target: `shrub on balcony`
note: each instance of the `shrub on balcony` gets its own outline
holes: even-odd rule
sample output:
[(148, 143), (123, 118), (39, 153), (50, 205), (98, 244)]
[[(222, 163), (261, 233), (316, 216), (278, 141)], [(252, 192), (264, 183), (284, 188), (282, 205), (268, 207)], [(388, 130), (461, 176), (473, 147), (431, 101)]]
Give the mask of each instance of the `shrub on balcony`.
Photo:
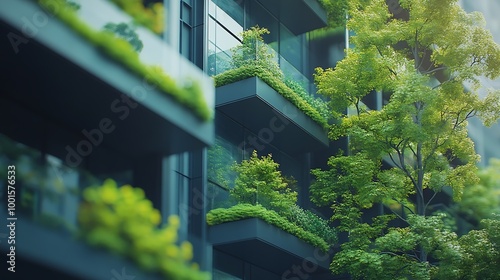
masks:
[(329, 249), (329, 244), (333, 244), (337, 241), (335, 232), (326, 221), (309, 211), (304, 210), (297, 206), (297, 193), (295, 189), (296, 181), (291, 177), (283, 176), (278, 169), (279, 164), (275, 162), (270, 155), (259, 158), (255, 150), (249, 159), (233, 165), (237, 175), (234, 188), (230, 189), (230, 198), (239, 204), (228, 208), (218, 208), (207, 212), (207, 223), (211, 225), (251, 218), (259, 218), (325, 251)]
[(329, 225), (328, 221), (320, 217), (309, 210), (305, 210), (295, 204), (284, 213), (287, 219), (293, 223), (307, 231), (315, 233), (329, 244), (334, 244), (338, 241), (336, 231)]
[(284, 75), (275, 59), (275, 55), (271, 51), (268, 46), (263, 40), (262, 36), (270, 33), (266, 28), (262, 28), (255, 26), (247, 30), (242, 33), (242, 44), (232, 49), (231, 64), (232, 68), (237, 68), (251, 65), (255, 67), (260, 67), (264, 68), (275, 77), (283, 81)]
[(85, 241), (92, 245), (107, 249), (118, 254), (128, 257), (138, 263), (144, 270), (161, 272), (168, 279), (176, 279), (195, 280), (210, 279), (210, 275), (199, 271), (196, 264), (191, 262), (193, 255), (192, 245), (186, 241), (178, 244), (177, 232), (179, 227), (179, 218), (175, 216), (169, 216), (167, 227), (157, 228), (161, 221), (160, 212), (152, 207), (152, 203), (145, 198), (143, 190), (126, 185), (119, 188), (113, 180), (107, 179), (102, 186), (90, 187), (84, 190), (82, 203), (79, 210), (78, 217), (81, 235)]
[(116, 38), (114, 34), (108, 31), (96, 31), (79, 19), (73, 8), (69, 7), (64, 0), (39, 0), (40, 5), (54, 14), (83, 37), (89, 41), (102, 51), (137, 75), (147, 80), (150, 84), (155, 86), (162, 92), (166, 94), (182, 105), (192, 110), (198, 118), (206, 121), (212, 118), (212, 114), (203, 96), (202, 89), (198, 82), (192, 81), (180, 87), (177, 82), (163, 71), (161, 67), (157, 66), (146, 65), (141, 62), (138, 54), (130, 44), (130, 43), (120, 38)]
[(317, 110), (319, 114), (324, 120), (328, 120), (330, 118), (331, 114), (329, 107), (327, 102), (318, 97), (315, 97), (308, 93), (301, 84), (291, 79), (285, 78), (284, 83), (288, 87), (300, 96), (304, 100)]
[[(316, 101), (311, 104), (307, 102), (314, 99), (305, 99), (298, 93), (288, 86), (285, 82), (284, 74), (279, 67), (278, 63), (274, 60), (274, 55), (262, 39), (262, 35), (270, 33), (266, 28), (253, 27), (247, 30), (242, 33), (242, 44), (232, 49), (231, 65), (233, 68), (224, 72), (214, 76), (215, 86), (219, 87), (252, 77), (258, 77), (299, 109), (313, 120), (326, 128), (329, 115), (320, 113), (323, 112), (322, 105), (316, 108), (320, 101)], [(301, 90), (308, 95), (303, 88)]]
[(267, 209), (261, 205), (242, 204), (238, 204), (230, 208), (222, 208), (214, 209), (208, 212), (206, 217), (208, 225), (215, 225), (228, 222), (237, 221), (250, 218), (258, 218), (287, 232), (318, 248), (319, 248), (325, 252), (329, 250), (329, 244), (315, 233), (306, 230), (289, 221), (289, 220), (276, 212), (272, 210)]
[(253, 205), (259, 204), (269, 209), (273, 209), (279, 212), (285, 211), (295, 204), (297, 200), (297, 192), (291, 190), (278, 168), (279, 164), (275, 162), (270, 155), (259, 158), (256, 151), (254, 151), (248, 160), (243, 160), (240, 164), (236, 164), (232, 167), (238, 174), (235, 180), (235, 186), (230, 191), (230, 196), (239, 203), (247, 203)]

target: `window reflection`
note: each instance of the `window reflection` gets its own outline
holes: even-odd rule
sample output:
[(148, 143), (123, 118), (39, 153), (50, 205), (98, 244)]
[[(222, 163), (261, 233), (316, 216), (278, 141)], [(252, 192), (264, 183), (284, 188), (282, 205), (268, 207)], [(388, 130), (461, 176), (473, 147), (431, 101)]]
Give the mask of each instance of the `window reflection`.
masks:
[(243, 31), (244, 21), (244, 15), (243, 0), (211, 0), (209, 8), (209, 14), (233, 34), (237, 35)]

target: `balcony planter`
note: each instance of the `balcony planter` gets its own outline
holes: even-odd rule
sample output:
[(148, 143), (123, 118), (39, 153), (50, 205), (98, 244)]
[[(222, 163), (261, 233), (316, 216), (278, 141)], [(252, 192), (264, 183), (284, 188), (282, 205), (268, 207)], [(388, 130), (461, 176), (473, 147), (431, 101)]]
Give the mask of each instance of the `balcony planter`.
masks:
[[(16, 269), (15, 276), (21, 279), (35, 279), (41, 275), (47, 278), (57, 279), (62, 277), (69, 279), (109, 279), (116, 278), (120, 276), (134, 276), (138, 279), (164, 279), (158, 274), (154, 274), (146, 273), (138, 268), (135, 264), (121, 257), (109, 253), (103, 250), (95, 249), (81, 242), (75, 240), (69, 235), (62, 232), (49, 229), (29, 221), (20, 217), (16, 222)], [(0, 247), (3, 252), (8, 252), (9, 245), (5, 239), (1, 239)], [(5, 222), (6, 218), (5, 211), (2, 212), (0, 216)]]
[[(224, 113), (243, 125), (251, 131), (261, 137), (265, 134), (269, 141), (273, 143), (279, 143), (281, 149), (290, 153), (308, 152), (317, 150), (328, 147), (328, 139), (327, 134), (322, 125), (315, 121), (289, 100), (280, 94), (260, 77), (253, 75), (249, 75), (249, 77), (243, 76), (244, 79), (233, 81), (230, 79), (222, 79), (216, 78), (216, 109)], [(230, 70), (220, 75), (232, 75), (232, 70)]]
[[(169, 87), (151, 82), (155, 75), (154, 68), (149, 67), (143, 68), (141, 63), (117, 61), (88, 41), (88, 37), (77, 34), (65, 24), (49, 14), (32, 1), (2, 1), (0, 12), (0, 29), (7, 34), (22, 34), (26, 30), (25, 23), (21, 19), (31, 19), (34, 14), (46, 17), (43, 26), (35, 27), (37, 36), (29, 37), (29, 43), (17, 45), (17, 55), (9, 40), (2, 40), (0, 48), (6, 55), (2, 57), (2, 65), (13, 65), (13, 67), (3, 67), (1, 73), (8, 82), (4, 84), (4, 94), (0, 103), (2, 120), (16, 120), (6, 125), (2, 125), (2, 132), (16, 139), (20, 138), (33, 139), (33, 143), (25, 143), (37, 148), (38, 131), (47, 130), (42, 128), (48, 122), (57, 126), (57, 131), (48, 133), (64, 144), (76, 149), (76, 145), (82, 141), (89, 141), (82, 132), (99, 130), (103, 136), (94, 147), (102, 144), (107, 147), (111, 147), (119, 154), (136, 156), (153, 153), (172, 154), (203, 147), (212, 144), (214, 136), (213, 122), (196, 113), (195, 105), (184, 106), (195, 99), (179, 86), (182, 101), (173, 95), (165, 94)], [(158, 55), (168, 57), (169, 61), (162, 60), (164, 64), (175, 62), (176, 68), (168, 73), (176, 82), (181, 73), (192, 73), (194, 79), (200, 84), (209, 112), (213, 106), (213, 82), (193, 65), (182, 59), (179, 54), (165, 46)], [(150, 45), (161, 46), (161, 39), (150, 33)], [(144, 70), (150, 76), (145, 79), (136, 74)], [(122, 10), (105, 1), (103, 2), (117, 11)], [(158, 57), (145, 57), (148, 63)], [(15, 127), (25, 127), (25, 132), (20, 131)], [(190, 87), (189, 80), (184, 84)], [(26, 138), (27, 133), (33, 134)], [(68, 132), (72, 135), (62, 135)]]
[[(265, 69), (266, 65), (255, 64), (254, 61), (249, 61), (248, 64), (235, 69), (231, 69), (214, 77), (216, 87), (219, 87), (233, 83), (253, 77), (257, 77), (264, 82), (290, 102), (301, 111), (321, 126), (326, 127), (328, 122), (321, 116), (317, 110), (307, 103), (301, 98), (281, 80), (273, 76), (273, 73)], [(261, 61), (257, 61), (258, 64)]]
[(289, 270), (294, 266), (301, 266), (306, 260), (318, 265), (312, 274), (329, 274), (328, 268), (332, 255), (328, 254), (285, 231), (258, 218), (245, 218), (245, 219), (228, 222), (210, 226), (208, 232), (208, 237), (215, 249), (232, 255), (236, 255), (243, 260), (253, 263), (279, 275)]

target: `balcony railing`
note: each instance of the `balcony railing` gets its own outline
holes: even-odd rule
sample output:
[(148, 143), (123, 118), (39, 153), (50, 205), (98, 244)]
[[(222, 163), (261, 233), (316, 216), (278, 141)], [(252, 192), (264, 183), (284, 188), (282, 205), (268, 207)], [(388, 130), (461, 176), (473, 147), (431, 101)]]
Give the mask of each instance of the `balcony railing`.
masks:
[(209, 74), (214, 76), (216, 87), (222, 86), (228, 84), (251, 77), (258, 77), (287, 99), (299, 109), (320, 125), (326, 126), (329, 118), (328, 104), (324, 101), (310, 92), (316, 87), (298, 70), (290, 63), (272, 48), (268, 45), (258, 40), (254, 40), (250, 42), (245, 42), (241, 45), (227, 51), (209, 54)]
[[(180, 221), (178, 216), (170, 216), (167, 223), (160, 226), (161, 214), (144, 195), (144, 190), (124, 184), (132, 181), (132, 172), (127, 170), (106, 174), (95, 175), (81, 168), (71, 168), (64, 165), (62, 160), (20, 143), (0, 133), (0, 164), (7, 166), (15, 166), (15, 179), (8, 181), (15, 189), (14, 201), (9, 204), (9, 215), (16, 220), (15, 224), (18, 233), (16, 247), (18, 254), (31, 262), (44, 267), (57, 278), (64, 274), (89, 279), (98, 279), (109, 275), (115, 265), (125, 266), (139, 276), (149, 279), (161, 279), (160, 274), (164, 275), (166, 279), (178, 279), (182, 274), (185, 279), (200, 280), (210, 280), (209, 274), (191, 266), (193, 255), (193, 247), (190, 243), (179, 238)], [(7, 180), (0, 182), (0, 198), (6, 203), (7, 185)], [(0, 203), (3, 209), (0, 213), (1, 218), (7, 217), (7, 204)], [(34, 278), (30, 271), (20, 271), (23, 279)], [(110, 179), (102, 180), (104, 176), (117, 178), (118, 184)], [(150, 245), (141, 242), (149, 239)], [(89, 265), (96, 269), (88, 270)], [(0, 246), (7, 246), (0, 241)], [(138, 236), (138, 230), (143, 232)]]
[(208, 151), (208, 177), (209, 181), (207, 195), (207, 204), (208, 208), (207, 221), (210, 225), (214, 225), (251, 218), (258, 218), (291, 234), (296, 236), (306, 242), (325, 251), (336, 242), (335, 230), (331, 228), (327, 221), (310, 211), (303, 209), (296, 204), (297, 188), (297, 182), (293, 177), (282, 175), (281, 171), (277, 169), (279, 165), (275, 163), (271, 156), (259, 157), (255, 153), (248, 159), (238, 160), (223, 146), (216, 144)]

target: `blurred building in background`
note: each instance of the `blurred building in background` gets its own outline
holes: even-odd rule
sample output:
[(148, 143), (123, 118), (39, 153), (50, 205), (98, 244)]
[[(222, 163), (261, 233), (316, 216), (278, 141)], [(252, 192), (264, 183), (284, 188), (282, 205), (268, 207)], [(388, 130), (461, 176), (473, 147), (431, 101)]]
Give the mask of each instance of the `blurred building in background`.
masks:
[[(490, 127), (485, 127), (477, 118), (470, 120), (469, 127), (470, 135), (476, 145), (476, 152), (481, 155), (481, 159), (480, 166), (487, 166), (490, 158), (500, 158), (500, 125), (498, 122)], [(500, 2), (496, 1), (478, 0), (460, 0), (460, 5), (468, 12), (476, 11), (482, 13), (486, 21), (486, 26), (491, 32), (496, 42), (500, 44), (500, 19), (497, 14), (500, 10)], [(500, 89), (500, 80), (490, 80), (483, 77), (484, 93), (489, 88)]]

